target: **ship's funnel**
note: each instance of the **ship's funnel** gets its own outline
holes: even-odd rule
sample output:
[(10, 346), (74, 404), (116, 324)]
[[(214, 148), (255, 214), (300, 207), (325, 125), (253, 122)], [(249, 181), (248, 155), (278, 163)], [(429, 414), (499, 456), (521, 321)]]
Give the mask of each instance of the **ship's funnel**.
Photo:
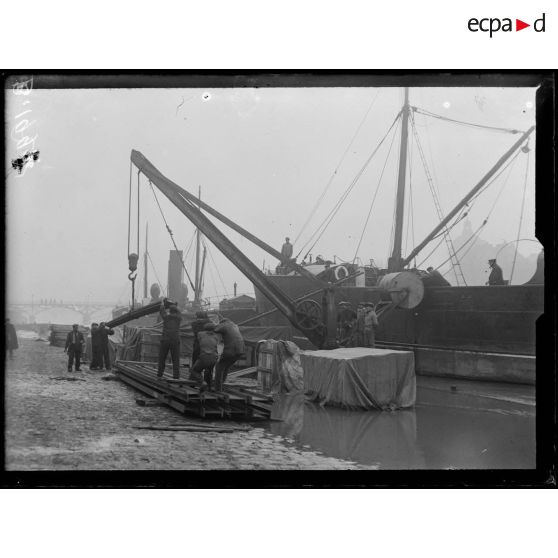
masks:
[(424, 286), (420, 278), (414, 273), (406, 271), (392, 273), (384, 275), (378, 284), (379, 288), (385, 292), (387, 297), (398, 307), (406, 309), (411, 309), (416, 307), (422, 301), (424, 294)]

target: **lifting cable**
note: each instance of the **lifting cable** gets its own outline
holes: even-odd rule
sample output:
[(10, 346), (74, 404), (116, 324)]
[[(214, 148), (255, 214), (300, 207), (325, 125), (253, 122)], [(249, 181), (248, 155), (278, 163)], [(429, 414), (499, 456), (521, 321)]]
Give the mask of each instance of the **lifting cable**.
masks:
[(463, 121), (450, 118), (416, 107), (411, 107), (413, 111), (423, 115), (461, 125), (472, 127), (513, 134), (523, 133), (522, 131), (515, 129), (506, 128), (484, 125), (468, 122)]
[(139, 235), (140, 207), (139, 172), (138, 170), (137, 201), (137, 253), (131, 253), (131, 219), (132, 197), (132, 164), (130, 160), (129, 186), (128, 231), (128, 255), (127, 253), (129, 270), (128, 278), (132, 284), (132, 296), (131, 309), (134, 310), (135, 300), (135, 281), (137, 277), (137, 265), (139, 257)]
[[(319, 206), (330, 187), (339, 169), (351, 147), (365, 121), (381, 90), (379, 89), (369, 105), (367, 110), (345, 150), (330, 177), (322, 193), (310, 213), (293, 243), (296, 244), (300, 237), (303, 233)], [(299, 253), (297, 257), (301, 254)]]
[(515, 247), (514, 257), (511, 271), (510, 275), (509, 284), (511, 284), (514, 272), (516, 261), (521, 231), (523, 217), (524, 213), (524, 209), (526, 194), (528, 176), (530, 157), (530, 153), (529, 142), (523, 149), (527, 152), (527, 157), (525, 173), (524, 182), (522, 202), (520, 214), (520, 218), (518, 227), (517, 236)]
[[(163, 211), (159, 202), (155, 191), (152, 183), (150, 179), (148, 179), (150, 187), (162, 217), (165, 224), (167, 230), (169, 234), (173, 245), (177, 253), (179, 252), (178, 248), (174, 239), (173, 233), (171, 229), (168, 224)], [(184, 270), (192, 289), (195, 291), (195, 288), (193, 283), (188, 272), (184, 263), (184, 259), (181, 257), (181, 264)]]
[(370, 218), (380, 186), (387, 164), (393, 145), (397, 133), (394, 133), (392, 138), (388, 152), (385, 159), (384, 163), (372, 201), (369, 210), (366, 220), (364, 224), (360, 238), (353, 258), (353, 263), (355, 262), (359, 250)]
[(314, 247), (325, 231), (350, 193), (368, 166), (373, 157), (374, 157), (385, 140), (401, 116), (401, 111), (395, 118), (388, 130), (361, 168), (357, 173), (345, 191), (341, 196), (338, 201), (330, 212), (320, 224), (314, 233), (305, 244), (297, 255), (298, 258), (307, 245), (316, 237), (313, 243), (307, 251), (303, 259), (305, 259)]

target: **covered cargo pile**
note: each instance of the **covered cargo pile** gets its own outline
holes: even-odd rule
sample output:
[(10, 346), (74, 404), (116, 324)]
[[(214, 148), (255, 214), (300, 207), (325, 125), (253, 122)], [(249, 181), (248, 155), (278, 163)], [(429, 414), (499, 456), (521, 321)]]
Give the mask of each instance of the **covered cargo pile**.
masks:
[[(68, 333), (73, 330), (71, 325), (50, 324), (50, 331), (49, 340), (51, 345), (64, 348), (66, 341)], [(78, 330), (83, 333), (86, 344), (89, 333), (89, 328), (83, 326), (79, 326)]]
[(301, 353), (301, 361), (304, 372), (304, 389), (311, 398), (323, 405), (328, 404), (348, 408), (354, 408), (390, 410), (413, 406), (416, 398), (416, 382), (413, 352), (364, 348), (341, 348), (333, 350), (305, 351)]

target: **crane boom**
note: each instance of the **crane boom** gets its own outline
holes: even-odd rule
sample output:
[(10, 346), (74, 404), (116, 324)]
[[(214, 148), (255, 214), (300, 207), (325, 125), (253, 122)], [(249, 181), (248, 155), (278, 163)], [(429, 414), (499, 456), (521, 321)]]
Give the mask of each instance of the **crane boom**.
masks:
[[(288, 320), (297, 329), (309, 338), (317, 347), (322, 347), (326, 341), (326, 327), (302, 327), (297, 318), (296, 304), (276, 285), (267, 279), (264, 273), (246, 257), (244, 253), (235, 246), (200, 210), (197, 206), (205, 208), (210, 207), (196, 198), (191, 200), (184, 190), (167, 178), (144, 156), (139, 151), (131, 150), (131, 162), (196, 226), (200, 229), (207, 238), (267, 297)], [(335, 335), (335, 330), (330, 334)], [(330, 323), (329, 319), (324, 323)]]

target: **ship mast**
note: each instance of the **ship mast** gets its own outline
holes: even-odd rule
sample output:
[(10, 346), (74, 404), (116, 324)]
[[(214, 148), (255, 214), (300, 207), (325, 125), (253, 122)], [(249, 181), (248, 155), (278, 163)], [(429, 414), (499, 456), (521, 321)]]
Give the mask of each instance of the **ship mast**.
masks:
[(394, 241), (392, 254), (388, 261), (388, 272), (394, 272), (403, 269), (401, 253), (402, 247), (402, 237), (404, 214), (405, 191), (408, 136), (408, 123), (410, 107), (409, 106), (409, 87), (404, 88), (405, 93), (404, 104), (402, 110), (402, 121), (400, 151), (399, 159), (398, 182), (396, 207)]

